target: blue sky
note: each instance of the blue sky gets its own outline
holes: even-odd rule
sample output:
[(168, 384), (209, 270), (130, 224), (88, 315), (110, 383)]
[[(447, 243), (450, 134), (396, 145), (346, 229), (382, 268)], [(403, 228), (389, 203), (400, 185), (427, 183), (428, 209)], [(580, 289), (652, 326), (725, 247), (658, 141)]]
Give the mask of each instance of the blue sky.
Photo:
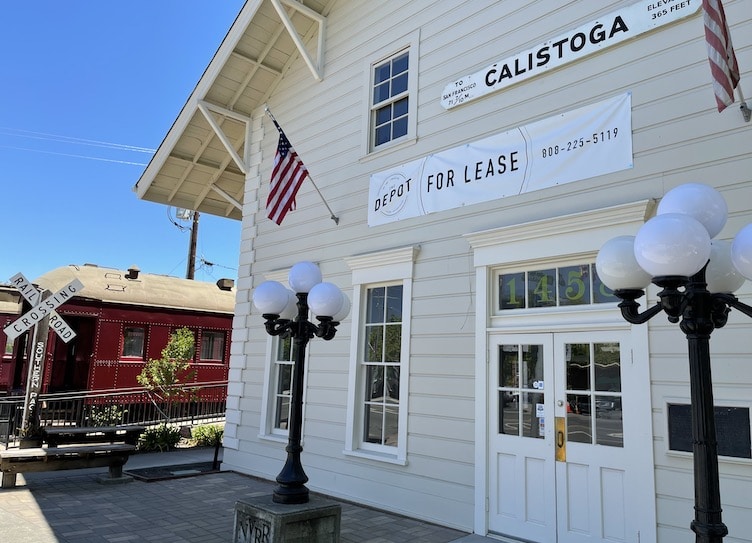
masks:
[[(121, 269), (136, 265), (144, 272), (185, 277), (189, 242), (189, 222), (175, 220), (175, 209), (138, 199), (132, 189), (202, 75), (242, 7), (244, 0), (40, 0), (4, 3), (0, 20), (0, 219), (0, 283), (20, 271), (31, 280), (61, 265), (90, 263)], [(213, 282), (222, 277), (237, 278), (240, 232), (240, 221), (200, 214), (195, 279)]]

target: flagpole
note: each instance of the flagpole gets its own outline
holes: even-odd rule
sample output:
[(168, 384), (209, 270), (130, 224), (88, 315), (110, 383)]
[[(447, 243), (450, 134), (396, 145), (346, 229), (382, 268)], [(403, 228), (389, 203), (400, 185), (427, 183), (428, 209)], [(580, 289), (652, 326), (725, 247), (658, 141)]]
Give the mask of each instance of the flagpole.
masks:
[[(311, 183), (320, 197), (330, 214), (330, 217), (335, 223), (337, 226), (339, 223), (339, 219), (334, 213), (320, 191), (313, 179), (309, 171), (308, 170), (307, 175)], [(275, 118), (269, 108), (265, 104), (264, 108), (266, 113), (277, 126), (279, 126)]]
[(740, 109), (742, 112), (745, 122), (749, 122), (752, 117), (752, 111), (748, 106), (745, 99), (741, 86), (741, 81), (737, 86), (736, 90), (739, 97), (740, 103)]

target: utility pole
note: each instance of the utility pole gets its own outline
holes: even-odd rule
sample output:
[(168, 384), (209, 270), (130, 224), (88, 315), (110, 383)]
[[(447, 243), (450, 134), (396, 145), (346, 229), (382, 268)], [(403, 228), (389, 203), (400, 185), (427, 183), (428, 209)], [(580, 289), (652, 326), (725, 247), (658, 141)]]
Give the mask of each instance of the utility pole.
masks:
[(199, 213), (194, 210), (192, 214), (193, 218), (189, 247), (188, 261), (187, 264), (186, 279), (194, 280), (195, 270), (196, 252), (199, 217)]

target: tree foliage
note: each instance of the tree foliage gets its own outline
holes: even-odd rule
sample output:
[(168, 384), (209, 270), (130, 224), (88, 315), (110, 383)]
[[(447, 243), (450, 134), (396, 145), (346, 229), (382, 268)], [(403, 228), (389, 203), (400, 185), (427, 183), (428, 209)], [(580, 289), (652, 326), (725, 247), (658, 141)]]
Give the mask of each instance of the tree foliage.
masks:
[(169, 420), (171, 413), (172, 403), (189, 395), (190, 391), (183, 385), (193, 378), (194, 371), (190, 370), (190, 362), (193, 358), (195, 338), (192, 331), (187, 328), (180, 328), (173, 332), (159, 359), (150, 359), (137, 377), (138, 383), (147, 389), (151, 396), (162, 402), (166, 403), (165, 419)]

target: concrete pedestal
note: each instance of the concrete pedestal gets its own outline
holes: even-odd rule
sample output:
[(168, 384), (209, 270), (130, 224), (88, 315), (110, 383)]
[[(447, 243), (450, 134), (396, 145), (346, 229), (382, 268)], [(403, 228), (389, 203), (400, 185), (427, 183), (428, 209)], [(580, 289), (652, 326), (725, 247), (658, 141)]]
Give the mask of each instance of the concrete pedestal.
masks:
[(280, 504), (273, 502), (271, 494), (237, 502), (235, 508), (235, 518), (232, 543), (340, 543), (341, 505), (312, 495), (309, 502), (304, 504)]

